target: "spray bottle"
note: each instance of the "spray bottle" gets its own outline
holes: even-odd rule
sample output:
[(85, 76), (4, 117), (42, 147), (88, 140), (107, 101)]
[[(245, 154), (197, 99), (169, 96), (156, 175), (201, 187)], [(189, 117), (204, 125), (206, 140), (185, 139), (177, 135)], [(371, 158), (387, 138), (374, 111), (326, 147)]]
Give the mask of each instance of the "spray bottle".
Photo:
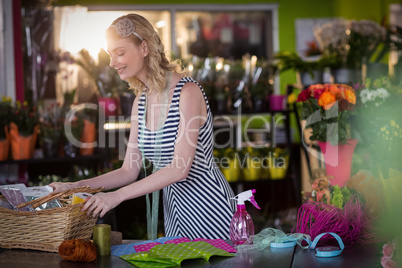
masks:
[(235, 197), (233, 199), (237, 200), (237, 210), (234, 215), (231, 221), (230, 228), (230, 237), (233, 244), (235, 246), (242, 244), (246, 241), (252, 236), (254, 235), (254, 225), (250, 215), (246, 210), (245, 201), (249, 201), (258, 209), (260, 209), (254, 198), (255, 191), (257, 190), (253, 189), (251, 190), (245, 191), (239, 194)]

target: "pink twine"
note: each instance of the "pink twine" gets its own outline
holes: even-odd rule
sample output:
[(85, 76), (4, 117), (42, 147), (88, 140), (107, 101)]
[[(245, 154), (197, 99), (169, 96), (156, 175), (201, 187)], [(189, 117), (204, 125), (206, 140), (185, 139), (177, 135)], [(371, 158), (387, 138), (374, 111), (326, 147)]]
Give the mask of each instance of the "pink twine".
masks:
[[(366, 208), (357, 196), (353, 196), (345, 205), (345, 209), (342, 209), (314, 201), (309, 201), (305, 203), (299, 208), (296, 225), (291, 232), (307, 234), (310, 235), (312, 240), (321, 233), (328, 232), (334, 232), (340, 236), (346, 246), (352, 246), (354, 242), (367, 243), (375, 236), (367, 232), (370, 225), (371, 220)], [(331, 240), (333, 240), (332, 236), (328, 235), (323, 237), (322, 241), (326, 243)]]

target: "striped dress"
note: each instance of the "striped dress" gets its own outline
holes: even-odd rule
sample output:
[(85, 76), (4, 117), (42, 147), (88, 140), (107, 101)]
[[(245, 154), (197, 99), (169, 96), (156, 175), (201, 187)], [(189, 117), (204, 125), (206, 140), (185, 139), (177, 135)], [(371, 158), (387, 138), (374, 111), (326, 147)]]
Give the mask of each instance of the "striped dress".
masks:
[[(196, 149), (196, 153), (187, 178), (163, 188), (165, 236), (180, 236), (192, 239), (199, 237), (213, 239), (219, 238), (224, 239), (229, 239), (229, 228), (231, 219), (235, 210), (235, 202), (229, 198), (234, 197), (232, 189), (214, 161), (213, 154), (213, 119), (206, 96), (200, 84), (187, 77), (183, 77), (176, 85), (165, 123), (164, 127), (155, 131), (151, 131), (145, 127), (144, 112), (146, 99), (143, 93), (138, 102), (139, 128), (139, 141), (142, 155), (155, 164), (154, 157), (154, 152), (160, 150), (160, 161), (156, 165), (160, 168), (172, 163), (180, 119), (179, 102), (181, 90), (184, 84), (191, 81), (198, 85), (204, 96), (207, 107), (207, 119), (205, 123), (199, 130), (199, 135)], [(155, 142), (157, 138), (160, 142)]]

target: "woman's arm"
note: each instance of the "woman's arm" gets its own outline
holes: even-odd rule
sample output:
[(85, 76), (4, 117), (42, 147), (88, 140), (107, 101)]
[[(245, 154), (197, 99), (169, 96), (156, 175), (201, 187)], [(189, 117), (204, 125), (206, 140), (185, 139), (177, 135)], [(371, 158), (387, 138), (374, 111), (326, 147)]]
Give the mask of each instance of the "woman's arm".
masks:
[(53, 187), (55, 192), (57, 192), (72, 188), (84, 186), (89, 186), (93, 188), (103, 187), (107, 190), (118, 188), (133, 183), (137, 179), (142, 163), (142, 156), (138, 146), (138, 98), (136, 98), (133, 105), (132, 112), (129, 142), (127, 146), (126, 152), (122, 167), (118, 169), (93, 178), (79, 181), (72, 183), (51, 183), (50, 186)]
[(196, 84), (192, 83), (188, 83), (183, 86), (181, 94), (179, 107), (180, 113), (180, 120), (173, 160), (171, 163), (148, 177), (119, 189), (112, 193), (102, 194), (96, 194), (93, 198), (89, 199), (84, 207), (88, 214), (103, 217), (106, 212), (126, 200), (132, 199), (162, 189), (167, 186), (186, 178), (188, 174), (195, 155), (198, 138), (199, 129), (204, 123), (206, 119), (206, 104), (202, 93)]

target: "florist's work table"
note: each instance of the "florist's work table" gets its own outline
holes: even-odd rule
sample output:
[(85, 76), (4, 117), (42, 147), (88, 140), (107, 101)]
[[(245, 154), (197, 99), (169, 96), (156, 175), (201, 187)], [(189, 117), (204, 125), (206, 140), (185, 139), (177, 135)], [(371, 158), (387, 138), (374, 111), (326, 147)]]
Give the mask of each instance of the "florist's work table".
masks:
[[(304, 250), (299, 247), (278, 249), (269, 247), (261, 251), (257, 251), (249, 253), (236, 254), (236, 256), (231, 258), (217, 257), (212, 257), (209, 262), (200, 259), (183, 261), (181, 267), (214, 267), (245, 268), (252, 267), (256, 268), (267, 267), (323, 267), (327, 268), (336, 267), (350, 267), (357, 268), (378, 267), (377, 264), (380, 258), (377, 254), (377, 247), (374, 245), (363, 245), (357, 244), (350, 248), (346, 248), (340, 256), (331, 258), (319, 258), (315, 256), (314, 250)], [(9, 250), (0, 249), (0, 267), (24, 268), (49, 267), (61, 267), (65, 268), (74, 267), (136, 267), (116, 256), (101, 256), (96, 263), (81, 263), (66, 261), (61, 258), (58, 253), (53, 253), (30, 250), (21, 250), (17, 249)], [(122, 243), (134, 243), (140, 241), (130, 240), (126, 240)]]

